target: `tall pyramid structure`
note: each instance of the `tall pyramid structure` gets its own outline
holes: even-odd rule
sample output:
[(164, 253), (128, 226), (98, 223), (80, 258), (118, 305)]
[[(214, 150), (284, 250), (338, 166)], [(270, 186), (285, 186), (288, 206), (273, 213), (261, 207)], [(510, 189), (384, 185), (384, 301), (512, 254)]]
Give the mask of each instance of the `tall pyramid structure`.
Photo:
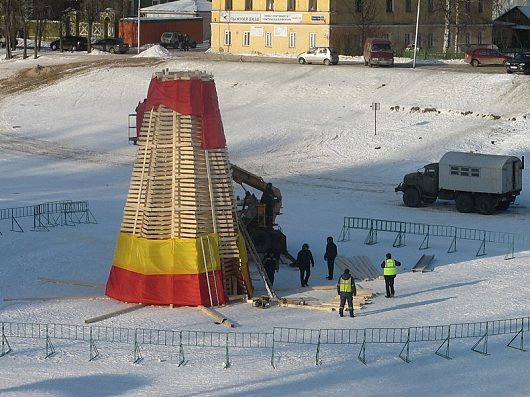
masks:
[(174, 72), (164, 71), (155, 74), (151, 80), (146, 100), (137, 107), (138, 150), (112, 266), (106, 288), (106, 295), (120, 301), (150, 304), (170, 304), (178, 306), (215, 306), (226, 303), (229, 295), (247, 292), (251, 288), (244, 242), (238, 233), (237, 216), (229, 160), (213, 76), (204, 72)]

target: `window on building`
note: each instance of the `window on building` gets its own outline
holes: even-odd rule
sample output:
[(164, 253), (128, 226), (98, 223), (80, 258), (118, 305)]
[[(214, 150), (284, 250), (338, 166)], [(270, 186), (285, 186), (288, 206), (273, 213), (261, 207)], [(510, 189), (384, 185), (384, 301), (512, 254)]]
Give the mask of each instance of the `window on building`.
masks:
[(412, 0), (405, 0), (405, 8), (406, 12), (412, 12)]
[(317, 11), (317, 0), (309, 0), (308, 11)]
[(315, 33), (310, 33), (309, 36), (309, 46), (310, 48), (317, 47), (317, 34)]
[(434, 33), (429, 33), (428, 36), (428, 42), (427, 44), (429, 48), (433, 48), (435, 45), (435, 38)]
[(483, 32), (481, 31), (479, 32), (478, 33), (478, 44), (480, 45), (484, 44), (483, 41)]
[(388, 12), (390, 13), (394, 11), (394, 4), (393, 0), (386, 0), (386, 12)]
[(231, 31), (229, 30), (225, 30), (224, 35), (224, 45), (229, 46), (232, 44)]
[(250, 31), (244, 31), (243, 34), (243, 40), (242, 44), (245, 48), (246, 47), (250, 46)]
[(152, 5), (156, 5), (160, 4), (160, 0), (152, 0)]
[(363, 0), (356, 0), (356, 12), (360, 13), (361, 12), (363, 11)]
[(225, 0), (225, 10), (232, 10), (232, 0)]
[(296, 32), (290, 32), (289, 35), (289, 48), (296, 48)]
[(269, 11), (273, 11), (274, 9), (274, 0), (266, 0), (266, 10)]
[(478, 3), (478, 12), (481, 13), (484, 11), (484, 4), (483, 0), (479, 0)]
[(465, 44), (471, 44), (471, 32), (466, 32), (465, 35)]
[(245, 10), (248, 11), (253, 9), (253, 1), (251, 0), (245, 0)]
[(272, 47), (272, 32), (266, 32), (265, 37), (265, 46), (268, 47)]
[(466, 12), (470, 12), (471, 10), (471, 0), (465, 0), (465, 10)]
[(410, 44), (411, 44), (411, 33), (405, 33), (404, 39), (405, 45), (406, 46)]
[(387, 39), (385, 40), (390, 40), (390, 34), (388, 33), (383, 33), (382, 36), (382, 38)]
[(296, 0), (287, 0), (287, 11), (294, 11), (296, 8)]
[(434, 0), (428, 0), (428, 10), (429, 12), (433, 12), (434, 10)]

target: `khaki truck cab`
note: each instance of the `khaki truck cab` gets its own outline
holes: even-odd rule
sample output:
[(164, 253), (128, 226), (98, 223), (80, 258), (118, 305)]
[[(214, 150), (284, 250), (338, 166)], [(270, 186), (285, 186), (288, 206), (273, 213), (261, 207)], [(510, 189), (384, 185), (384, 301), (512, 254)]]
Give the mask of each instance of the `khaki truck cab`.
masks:
[(448, 200), (454, 200), (458, 211), (466, 213), (475, 211), (487, 215), (492, 214), (497, 210), (506, 210), (520, 193), (522, 189), (522, 171), (524, 167), (524, 156), (522, 160), (513, 156), (494, 155), (460, 152), (447, 152), (438, 163), (431, 163), (414, 173), (407, 174), (395, 190), (403, 192), (403, 203), (409, 207), (418, 207), (424, 204), (434, 203), (437, 199)]
[(394, 52), (392, 48), (391, 41), (386, 39), (378, 38), (368, 38), (365, 42), (363, 51), (364, 65), (371, 67), (375, 65), (382, 66), (394, 66)]

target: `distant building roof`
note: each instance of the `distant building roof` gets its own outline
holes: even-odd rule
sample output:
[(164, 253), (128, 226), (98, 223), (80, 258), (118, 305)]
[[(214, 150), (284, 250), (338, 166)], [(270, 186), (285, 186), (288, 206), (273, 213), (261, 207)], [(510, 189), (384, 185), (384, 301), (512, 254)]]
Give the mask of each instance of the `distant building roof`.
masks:
[(207, 12), (211, 12), (212, 4), (210, 1), (204, 0), (177, 0), (179, 1), (174, 1), (142, 8), (141, 7), (141, 12), (147, 14), (171, 14), (186, 13)]
[(517, 8), (528, 18), (530, 19), (530, 6), (518, 6)]

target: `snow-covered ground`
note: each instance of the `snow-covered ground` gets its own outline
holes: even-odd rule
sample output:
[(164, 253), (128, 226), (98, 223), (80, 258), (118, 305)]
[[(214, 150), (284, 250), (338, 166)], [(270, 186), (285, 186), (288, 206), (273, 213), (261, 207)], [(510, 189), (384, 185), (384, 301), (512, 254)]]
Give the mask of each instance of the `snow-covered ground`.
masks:
[[(55, 228), (49, 232), (32, 232), (30, 223), (22, 223), (26, 233), (9, 232), (10, 221), (1, 222), (0, 321), (83, 325), (85, 319), (122, 308), (123, 304), (108, 299), (37, 301), (4, 300), (17, 297), (102, 295), (102, 289), (45, 283), (38, 277), (81, 280), (105, 284), (112, 260), (136, 148), (127, 144), (127, 116), (145, 96), (152, 73), (158, 70), (207, 70), (215, 77), (228, 148), (232, 162), (269, 180), (283, 191), (284, 214), (278, 220), (288, 238), (289, 249), (294, 255), (305, 241), (309, 244), (317, 261), (309, 285), (328, 285), (323, 257), (327, 235), (338, 237), (345, 215), (455, 226), (528, 234), (530, 214), (529, 176), (524, 174), (524, 190), (510, 210), (493, 216), (458, 213), (449, 201), (418, 209), (406, 208), (394, 188), (405, 174), (440, 158), (448, 149), (528, 157), (530, 146), (530, 78), (518, 75), (467, 73), (444, 70), (368, 68), (348, 65), (333, 67), (272, 63), (237, 63), (166, 58), (160, 67), (104, 68), (83, 73), (48, 87), (0, 98), (0, 209), (58, 200), (87, 200), (99, 223)], [(223, 369), (223, 349), (187, 352), (187, 365), (175, 366), (175, 349), (144, 349), (144, 362), (131, 364), (132, 347), (98, 346), (103, 357), (89, 363), (86, 345), (53, 341), (58, 354), (44, 361), (44, 340), (9, 340), (14, 352), (0, 358), (0, 394), (7, 396), (295, 396), (310, 395), (411, 396), (529, 396), (530, 386), (525, 376), (529, 366), (529, 353), (507, 348), (508, 337), (490, 337), (487, 357), (469, 350), (476, 340), (454, 341), (451, 361), (433, 354), (440, 344), (412, 344), (409, 365), (397, 358), (402, 345), (368, 346), (366, 367), (357, 360), (358, 348), (323, 348), (321, 367), (314, 364), (314, 350), (289, 348), (280, 353), (278, 369), (271, 368), (269, 352), (250, 350), (231, 356), (232, 368)], [(530, 247), (516, 247), (516, 258), (504, 261), (508, 246), (487, 245), (487, 256), (475, 257), (480, 243), (460, 242), (456, 253), (447, 253), (450, 240), (432, 238), (430, 250), (418, 251), (422, 239), (407, 236), (406, 247), (392, 248), (395, 235), (380, 233), (377, 245), (364, 245), (366, 231), (351, 233), (351, 241), (338, 244), (339, 255), (366, 255), (377, 265), (388, 251), (403, 263), (396, 284), (398, 299), (384, 299), (384, 282), (380, 280), (359, 283), (379, 294), (352, 319), (339, 318), (336, 313), (290, 308), (257, 309), (242, 303), (218, 309), (237, 324), (237, 332), (270, 332), (273, 327), (334, 328), (407, 327), (505, 319), (530, 315), (529, 293), (530, 277)], [(226, 331), (194, 308), (149, 307), (97, 323), (113, 327)], [(274, 284), (282, 296), (313, 296), (333, 298), (333, 292), (299, 290), (298, 272), (283, 264)], [(77, 61), (83, 54), (51, 54), (36, 60), (1, 61), (0, 78), (11, 77), (21, 68)], [(423, 253), (436, 255), (433, 273), (411, 273), (411, 268)], [(375, 134), (372, 101), (381, 103)], [(153, 46), (153, 56), (165, 57)]]

